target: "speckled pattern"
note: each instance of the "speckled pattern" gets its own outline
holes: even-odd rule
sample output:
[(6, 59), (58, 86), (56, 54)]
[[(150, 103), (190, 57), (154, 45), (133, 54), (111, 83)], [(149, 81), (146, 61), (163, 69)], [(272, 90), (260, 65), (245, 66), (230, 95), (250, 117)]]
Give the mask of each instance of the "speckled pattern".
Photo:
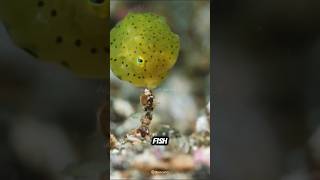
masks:
[(127, 81), (138, 87), (146, 87), (151, 89), (157, 87), (167, 75), (169, 71), (173, 66), (176, 63), (180, 47), (180, 41), (179, 36), (171, 31), (164, 17), (151, 13), (130, 13), (110, 31), (110, 44), (111, 50), (110, 61), (111, 69), (113, 72), (119, 79)]
[(38, 59), (57, 63), (69, 69), (79, 75), (85, 77), (93, 77), (106, 78), (106, 67), (109, 50), (108, 43), (109, 39), (108, 32), (109, 2), (105, 1), (82, 0), (84, 1), (70, 0), (66, 1), (62, 0), (26, 0), (22, 1), (16, 0), (0, 0), (1, 4), (0, 11), (0, 20), (4, 23), (7, 30), (16, 45)]

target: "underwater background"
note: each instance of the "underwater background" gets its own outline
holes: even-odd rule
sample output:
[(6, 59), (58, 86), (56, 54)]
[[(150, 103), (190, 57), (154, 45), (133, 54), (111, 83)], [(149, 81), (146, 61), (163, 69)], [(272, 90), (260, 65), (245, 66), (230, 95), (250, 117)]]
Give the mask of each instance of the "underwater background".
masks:
[[(150, 2), (128, 1), (111, 1), (110, 8), (111, 27), (114, 27), (116, 23), (122, 19), (129, 12), (151, 12), (164, 17), (169, 25), (171, 30), (175, 33), (179, 35), (180, 41), (180, 49), (178, 58), (176, 63), (169, 73), (166, 79), (158, 87), (154, 89), (154, 93), (156, 101), (155, 113), (161, 116), (161, 123), (170, 124), (182, 131), (192, 131), (193, 126), (202, 109), (204, 109), (210, 100), (210, 7), (208, 1), (182, 1), (154, 1)], [(142, 92), (143, 88), (138, 88), (128, 82), (119, 80), (110, 69), (110, 93), (111, 105), (115, 101), (126, 101), (132, 106), (127, 114), (134, 110), (134, 112), (142, 110), (139, 100), (139, 97)], [(123, 121), (124, 119), (111, 118), (111, 130), (116, 128), (112, 121)], [(190, 12), (182, 18), (178, 15), (186, 12)], [(127, 111), (124, 107), (122, 111)]]
[[(1, 162), (1, 168), (0, 179), (63, 179), (63, 177), (88, 175), (95, 177), (96, 172), (95, 168), (86, 168), (86, 171), (73, 172), (65, 169), (72, 168), (74, 166), (90, 165), (90, 162), (105, 164), (107, 163), (104, 146), (105, 141), (103, 135), (99, 132), (97, 124), (97, 111), (100, 105), (104, 102), (106, 85), (105, 80), (85, 79), (80, 78), (62, 66), (43, 62), (36, 59), (17, 47), (13, 44), (4, 27), (0, 25), (0, 81), (1, 83), (0, 94)], [(95, 172), (91, 173), (91, 169)]]
[(291, 1), (287, 0), (281, 1), (274, 0), (262, 1), (249, 0), (245, 1), (226, 0), (224, 1), (213, 1), (213, 28), (211, 33), (213, 52), (213, 64), (214, 118), (214, 180), (230, 179), (247, 180), (304, 180), (319, 179), (320, 166), (319, 155), (320, 135), (319, 92), (320, 26), (319, 22), (320, 14), (318, 10), (320, 6), (319, 1), (305, 0)]
[[(110, 131), (119, 142), (110, 152), (110, 175), (111, 179), (127, 178), (132, 179), (191, 179), (208, 178), (210, 165), (210, 60), (210, 1), (194, 1), (184, 0), (160, 1), (111, 1), (110, 6), (111, 29), (130, 12), (150, 12), (165, 18), (172, 32), (178, 35), (180, 40), (180, 49), (177, 61), (164, 80), (153, 91), (155, 104), (150, 129), (151, 134), (166, 135), (170, 137), (168, 147), (160, 146), (149, 146), (150, 142), (145, 142), (131, 136), (130, 131), (139, 127), (143, 111), (139, 97), (143, 92), (143, 88), (138, 88), (126, 81), (119, 80), (110, 69)], [(164, 170), (164, 174), (153, 174), (153, 170)]]
[[(10, 31), (4, 23), (0, 23), (0, 128), (1, 166), (0, 179), (47, 179), (73, 179), (80, 176), (84, 179), (98, 179), (107, 168), (108, 161), (105, 151), (105, 138), (99, 130), (97, 120), (98, 108), (105, 102), (106, 94), (106, 79), (82, 78), (65, 67), (58, 64), (43, 61), (26, 52), (14, 43)], [(30, 1), (30, 7), (37, 6), (38, 1)], [(2, 10), (5, 1), (1, 1), (0, 5)], [(34, 28), (35, 32), (44, 30)], [(43, 0), (42, 5), (48, 5)], [(64, 37), (64, 44), (68, 37)], [(43, 42), (43, 46), (50, 44)]]
[[(0, 66), (1, 86), (0, 91), (1, 147), (1, 170), (0, 179), (104, 179), (108, 178), (105, 173), (108, 169), (108, 152), (105, 147), (106, 143), (105, 137), (101, 131), (98, 119), (98, 112), (105, 100), (107, 88), (105, 79), (83, 78), (60, 65), (39, 60), (15, 44), (5, 24), (1, 23), (0, 30)], [(209, 63), (210, 43), (209, 36), (209, 3), (204, 1), (203, 3), (176, 1), (163, 6), (159, 0), (154, 10), (166, 16), (173, 30), (178, 33), (184, 39), (181, 44), (183, 48), (179, 55), (182, 60), (178, 60), (175, 68), (170, 76), (156, 94), (156, 98), (162, 99), (157, 106), (165, 121), (175, 126), (189, 135), (193, 130), (195, 121), (207, 106), (209, 99)], [(115, 91), (110, 90), (113, 97), (119, 97), (130, 102), (135, 110), (138, 106), (139, 88), (132, 88), (129, 84), (121, 83), (111, 76), (111, 83)], [(116, 16), (109, 24), (114, 23), (124, 16), (125, 12)], [(181, 18), (181, 13), (192, 12), (187, 19)], [(185, 114), (185, 109), (190, 109), (189, 114)], [(127, 5), (119, 3), (119, 6)], [(131, 91), (125, 88), (129, 86)], [(193, 28), (196, 26), (204, 28)], [(201, 21), (204, 17), (206, 21)]]
[[(211, 30), (212, 44), (211, 61), (214, 68), (210, 70), (213, 76), (212, 90), (209, 94), (214, 98), (214, 105), (212, 122), (214, 123), (214, 137), (212, 145), (214, 165), (214, 179), (219, 180), (278, 180), (300, 180), (319, 179), (320, 170), (319, 87), (319, 60), (320, 56), (319, 3), (311, 0), (286, 1), (245, 1), (225, 0), (223, 1), (211, 1), (212, 26)], [(3, 24), (0, 27), (0, 144), (1, 168), (0, 179), (75, 179), (99, 179), (103, 174), (95, 172), (107, 163), (103, 135), (97, 129), (97, 110), (103, 101), (105, 94), (105, 80), (81, 79), (59, 65), (48, 64), (37, 60), (14, 45)], [(179, 11), (174, 5), (171, 12), (164, 10), (168, 16), (180, 19), (193, 13), (183, 10)], [(121, 97), (137, 103), (140, 91), (136, 89), (134, 99), (122, 92)], [(201, 8), (194, 6), (192, 10), (196, 13), (207, 12), (206, 7)], [(190, 29), (196, 28), (193, 24), (184, 21), (183, 25)], [(197, 61), (189, 60), (190, 67), (199, 66)], [(180, 31), (178, 25), (169, 21), (175, 31)], [(171, 94), (169, 90), (159, 88), (159, 93)], [(196, 88), (199, 92), (205, 101), (202, 88)], [(185, 81), (195, 83), (188, 75)], [(125, 14), (125, 12), (112, 22), (114, 23)], [(207, 104), (202, 99), (197, 104)], [(193, 50), (184, 45), (187, 52)], [(159, 107), (167, 101), (161, 100)], [(207, 44), (210, 39), (202, 38)], [(200, 73), (206, 71), (199, 67)]]

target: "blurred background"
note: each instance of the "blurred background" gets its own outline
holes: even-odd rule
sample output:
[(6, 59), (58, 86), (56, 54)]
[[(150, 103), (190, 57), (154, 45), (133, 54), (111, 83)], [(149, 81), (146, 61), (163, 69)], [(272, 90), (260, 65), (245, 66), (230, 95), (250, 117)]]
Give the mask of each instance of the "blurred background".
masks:
[[(214, 157), (214, 180), (268, 180), (272, 179), (289, 180), (300, 180), (319, 179), (320, 158), (319, 97), (319, 65), (320, 51), (319, 30), (320, 6), (319, 2), (310, 0), (285, 1), (258, 1), (248, 0), (242, 1), (227, 0), (212, 2), (212, 47), (213, 81), (211, 94), (214, 98)], [(101, 135), (97, 135), (96, 120), (96, 111), (103, 98), (104, 81), (80, 79), (62, 67), (37, 61), (13, 44), (3, 26), (0, 25), (0, 82), (1, 164), (2, 169), (0, 179), (61, 179), (60, 171), (70, 164), (84, 164), (103, 160), (105, 153), (103, 149), (104, 142)], [(190, 38), (197, 46), (187, 43), (183, 44), (180, 58), (177, 65), (156, 93), (160, 100), (158, 110), (169, 112), (166, 98), (178, 97), (175, 93), (185, 92), (189, 103), (181, 103), (183, 107), (193, 105), (193, 115), (207, 103), (209, 94), (208, 90), (209, 78), (202, 78), (199, 82), (195, 74), (205, 73), (200, 77), (208, 77), (208, 67), (204, 65), (207, 61), (205, 56), (209, 41), (208, 36), (202, 37), (207, 29), (200, 26), (209, 26), (201, 15), (209, 12), (209, 5), (200, 5), (195, 2), (191, 9), (178, 5), (181, 1), (172, 1), (172, 9), (159, 6), (152, 7), (158, 12), (169, 17), (168, 21), (174, 31)], [(138, 108), (138, 96), (141, 91), (128, 84), (119, 81), (111, 76), (114, 87), (112, 96), (123, 99), (129, 99), (134, 111)], [(126, 14), (128, 4), (110, 2), (113, 15), (113, 24)], [(95, 162), (86, 166), (96, 170)], [(124, 11), (114, 12), (122, 6)], [(191, 21), (187, 21), (187, 16), (193, 16)], [(178, 87), (190, 87), (180, 91)], [(124, 91), (125, 86), (133, 90)], [(179, 113), (178, 117), (184, 117), (184, 113)], [(193, 37), (197, 37), (202, 42), (198, 42)], [(191, 52), (190, 47), (197, 49)], [(176, 83), (184, 84), (177, 87)], [(175, 113), (168, 113), (169, 117)], [(182, 102), (187, 100), (176, 100)]]
[(303, 180), (320, 179), (319, 173), (320, 163), (320, 129), (319, 88), (320, 78), (319, 64), (320, 55), (319, 2), (310, 0), (284, 1), (271, 0), (267, 1), (257, 1), (249, 0), (241, 1), (227, 0), (225, 1), (214, 1), (212, 10), (213, 18), (212, 37), (213, 57), (214, 127), (214, 179), (219, 180), (235, 179), (240, 180), (269, 180), (273, 179), (288, 180)]
[[(135, 143), (133, 148), (129, 143), (123, 143), (123, 148), (113, 149), (110, 153), (110, 175), (111, 179), (120, 179), (124, 177), (130, 177), (130, 179), (188, 179), (192, 178), (196, 179), (208, 177), (210, 164), (209, 159), (210, 148), (209, 125), (210, 120), (207, 116), (210, 99), (210, 1), (180, 0), (165, 1), (161, 0), (147, 1), (133, 1), (111, 0), (110, 5), (110, 23), (112, 28), (130, 12), (150, 12), (164, 17), (170, 28), (174, 33), (179, 35), (180, 41), (180, 49), (178, 58), (176, 63), (169, 73), (167, 77), (153, 92), (155, 99), (155, 107), (150, 128), (151, 133), (168, 132), (174, 132), (183, 138), (168, 135), (170, 139), (169, 146), (152, 146), (141, 143)], [(138, 88), (128, 82), (119, 80), (110, 69), (110, 130), (120, 142), (124, 141), (128, 142), (129, 138), (125, 138), (130, 131), (139, 127), (141, 118), (144, 112), (139, 98), (143, 92), (143, 88)], [(157, 169), (157, 167), (163, 167), (163, 163), (167, 166), (163, 168), (171, 172), (156, 176), (151, 175), (149, 169)], [(206, 143), (199, 145), (191, 145), (192, 137), (195, 133), (199, 139), (203, 138)], [(203, 164), (197, 162), (198, 157), (205, 159)], [(206, 132), (203, 134), (196, 134), (196, 132)], [(169, 157), (164, 161), (162, 157)], [(178, 158), (180, 154), (184, 157)], [(134, 149), (142, 149), (137, 151)]]
[(47, 180), (74, 179), (74, 177), (82, 177), (82, 179), (97, 179), (101, 172), (107, 169), (107, 160), (105, 150), (105, 140), (102, 134), (98, 131), (97, 124), (97, 112), (99, 107), (105, 100), (106, 81), (103, 79), (81, 79), (67, 69), (59, 65), (44, 62), (34, 58), (29, 54), (16, 46), (12, 41), (5, 27), (0, 22), (0, 135), (0, 179), (8, 179), (15, 180), (20, 179)]
[[(35, 58), (14, 44), (4, 24), (0, 22), (0, 96), (1, 160), (0, 164), (2, 168), (0, 175), (0, 179), (54, 179), (96, 179), (109, 178), (103, 172), (108, 168), (107, 155), (104, 136), (98, 131), (97, 118), (97, 111), (105, 100), (105, 80), (89, 79), (81, 79), (67, 69), (61, 66), (45, 62)], [(166, 81), (155, 91), (156, 99), (160, 101), (157, 106), (157, 113), (163, 115), (158, 121), (154, 120), (153, 123), (168, 123), (179, 129), (182, 133), (190, 134), (194, 131), (196, 119), (201, 115), (209, 102), (210, 95), (209, 86), (209, 55), (210, 51), (209, 24), (210, 7), (208, 2), (184, 1), (153, 1), (142, 5), (138, 2), (123, 3), (111, 2), (112, 18), (110, 23), (113, 25), (127, 14), (127, 10), (150, 10), (166, 17), (170, 26), (174, 32), (180, 35), (181, 41), (181, 50), (178, 62)], [(111, 123), (111, 128), (120, 126), (124, 121), (124, 116), (140, 110), (139, 97), (141, 90), (117, 79), (111, 75), (111, 101), (120, 107), (120, 111), (109, 115), (119, 116), (116, 123)], [(184, 19), (181, 14), (186, 14)], [(185, 109), (189, 109), (187, 115)], [(201, 127), (208, 129), (206, 125)], [(125, 109), (124, 114), (121, 109)]]

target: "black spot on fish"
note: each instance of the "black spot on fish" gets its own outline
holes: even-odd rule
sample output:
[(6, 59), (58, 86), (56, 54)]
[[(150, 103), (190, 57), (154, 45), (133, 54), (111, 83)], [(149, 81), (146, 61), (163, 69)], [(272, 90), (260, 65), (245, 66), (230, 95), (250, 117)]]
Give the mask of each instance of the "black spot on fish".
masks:
[(61, 61), (61, 63), (60, 64), (66, 68), (71, 69), (71, 67), (69, 63), (65, 61)]
[(82, 43), (83, 42), (79, 39), (78, 38), (75, 42), (75, 46), (80, 47)]
[(42, 1), (38, 1), (37, 6), (39, 7), (43, 7), (44, 6), (44, 2)]
[(58, 44), (62, 43), (63, 39), (61, 36), (57, 36), (56, 39), (56, 43)]
[(57, 16), (57, 12), (54, 8), (52, 11), (51, 9), (51, 15), (52, 17), (56, 17)]
[(90, 0), (90, 2), (97, 4), (101, 4), (106, 0)]
[(96, 48), (91, 48), (90, 52), (92, 53), (90, 54), (94, 54), (98, 51), (97, 50)]

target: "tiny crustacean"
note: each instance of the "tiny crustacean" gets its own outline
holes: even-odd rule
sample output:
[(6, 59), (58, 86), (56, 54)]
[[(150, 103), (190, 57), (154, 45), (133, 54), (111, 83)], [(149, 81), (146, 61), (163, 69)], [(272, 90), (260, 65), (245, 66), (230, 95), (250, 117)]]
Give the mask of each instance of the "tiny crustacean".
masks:
[(154, 95), (153, 95), (151, 90), (147, 89), (144, 89), (144, 93), (140, 96), (140, 102), (143, 107), (144, 105), (144, 110), (147, 111), (149, 110), (152, 111), (154, 107)]
[(127, 13), (129, 14), (111, 30), (110, 37), (110, 63), (112, 72), (120, 79), (129, 82), (138, 87), (142, 87), (150, 89), (156, 88), (163, 80), (167, 75), (170, 69), (173, 67), (177, 60), (180, 47), (180, 41), (179, 36), (171, 31), (164, 17), (156, 15), (152, 13)]
[(144, 116), (142, 116), (141, 120), (141, 124), (139, 128), (137, 129), (139, 133), (140, 133), (142, 137), (148, 136), (150, 134), (149, 130), (149, 126), (151, 122), (152, 118), (152, 112), (154, 108), (154, 96), (151, 90), (147, 89), (144, 89), (144, 93), (140, 96), (140, 102), (144, 108), (145, 113), (146, 112)]

